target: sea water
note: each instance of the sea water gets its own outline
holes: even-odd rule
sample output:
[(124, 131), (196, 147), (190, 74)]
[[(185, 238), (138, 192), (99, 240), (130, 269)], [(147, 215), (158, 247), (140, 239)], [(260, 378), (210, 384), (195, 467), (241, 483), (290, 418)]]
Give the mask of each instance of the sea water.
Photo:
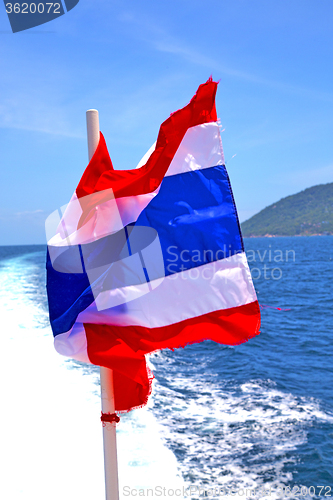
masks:
[[(121, 499), (136, 496), (151, 498), (170, 497), (177, 498), (317, 498), (333, 496), (333, 372), (332, 368), (333, 236), (301, 238), (252, 238), (244, 241), (259, 301), (263, 305), (261, 334), (247, 343), (232, 348), (207, 341), (174, 351), (166, 350), (152, 354), (149, 359), (155, 374), (153, 393), (147, 407), (123, 415), (117, 429), (120, 490)], [(63, 358), (55, 352), (48, 318), (45, 288), (45, 246), (22, 247), (0, 247), (1, 386), (2, 400), (0, 435), (3, 464), (1, 469), (0, 498), (45, 500), (104, 499), (104, 478), (98, 368)]]

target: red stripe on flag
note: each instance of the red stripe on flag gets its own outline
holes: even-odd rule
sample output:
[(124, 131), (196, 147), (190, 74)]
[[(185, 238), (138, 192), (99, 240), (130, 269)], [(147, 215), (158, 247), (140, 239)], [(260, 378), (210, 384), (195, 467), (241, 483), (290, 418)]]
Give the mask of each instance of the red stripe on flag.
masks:
[[(200, 85), (196, 93), (188, 105), (174, 113), (161, 125), (155, 149), (145, 165), (138, 169), (124, 170), (114, 170), (103, 135), (100, 132), (100, 140), (96, 151), (82, 176), (75, 193), (79, 199), (85, 197), (81, 204), (83, 213), (78, 224), (78, 229), (86, 223), (96, 210), (96, 206), (111, 199), (109, 190), (112, 189), (115, 198), (141, 195), (155, 191), (162, 181), (177, 150), (187, 130), (193, 126), (216, 121), (217, 117), (215, 105), (215, 97), (218, 84), (210, 79), (204, 84)], [(92, 197), (88, 196), (95, 193), (99, 193)]]
[(183, 347), (186, 345), (208, 339), (226, 345), (236, 345), (242, 343), (259, 334), (260, 322), (260, 312), (259, 305), (256, 301), (249, 304), (229, 309), (217, 311), (164, 327), (154, 328), (149, 328), (137, 326), (128, 326), (124, 327), (107, 325), (84, 324), (87, 340), (87, 352), (91, 363), (111, 368), (114, 372), (115, 407), (116, 411), (127, 411), (146, 404), (151, 390), (152, 375), (146, 364), (144, 355), (159, 349)]
[(187, 130), (191, 127), (217, 120), (215, 104), (215, 96), (218, 84), (210, 79), (204, 84), (200, 85), (195, 95), (187, 106), (175, 112), (161, 125), (155, 149), (146, 164), (139, 169), (125, 170), (114, 170), (109, 155), (102, 133), (98, 147), (83, 175), (76, 189), (76, 193), (79, 198), (112, 188), (115, 197), (136, 196), (154, 191), (160, 184)]

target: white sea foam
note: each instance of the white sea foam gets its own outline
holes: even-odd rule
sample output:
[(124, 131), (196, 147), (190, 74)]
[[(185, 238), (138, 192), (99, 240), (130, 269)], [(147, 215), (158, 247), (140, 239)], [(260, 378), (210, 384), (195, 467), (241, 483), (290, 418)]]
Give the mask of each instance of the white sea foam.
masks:
[[(168, 384), (155, 382), (154, 391), (148, 407), (123, 415), (117, 430), (120, 488), (121, 498), (125, 498), (123, 487), (128, 486), (139, 495), (140, 487), (147, 497), (148, 489), (161, 486), (173, 491), (182, 486), (198, 485), (203, 488), (218, 486), (255, 489), (272, 486), (272, 494), (260, 498), (272, 500), (278, 497), (277, 486), (291, 484), (293, 479), (290, 464), (296, 464), (298, 447), (306, 444), (308, 428), (317, 421), (333, 423), (333, 418), (322, 410), (314, 398), (304, 398), (280, 391), (272, 380), (251, 380), (243, 384), (208, 379), (199, 373), (196, 379), (188, 378), (180, 370), (175, 378), (167, 368), (164, 373)], [(23, 257), (10, 260), (0, 271), (0, 301), (2, 358), (0, 372), (2, 384), (1, 443), (2, 454), (5, 459), (0, 482), (0, 497), (9, 500), (60, 500), (96, 500), (104, 498), (104, 474), (98, 379), (98, 371), (61, 358), (54, 350), (51, 331), (47, 324), (47, 314), (38, 297), (39, 289), (35, 275), (41, 272)], [(173, 360), (162, 352), (151, 355), (152, 364), (156, 360), (166, 368)], [(235, 494), (234, 498), (245, 498), (244, 494)], [(198, 498), (196, 492), (186, 498)]]
[[(2, 382), (1, 451), (4, 458), (1, 472), (0, 497), (7, 500), (33, 499), (38, 500), (104, 499), (104, 475), (102, 434), (100, 419), (100, 403), (97, 371), (83, 365), (78, 365), (58, 355), (54, 349), (50, 326), (45, 326), (47, 314), (39, 302), (34, 276), (38, 268), (21, 256), (7, 261), (0, 271), (0, 284), (1, 349), (2, 355), (0, 374)], [(177, 463), (173, 454), (161, 440), (158, 422), (146, 407), (123, 416), (117, 432), (121, 499), (123, 486), (134, 488), (148, 488), (160, 484), (179, 486), (183, 482), (177, 474)]]
[[(233, 488), (235, 492), (241, 490), (239, 495), (235, 494), (233, 498), (244, 498), (244, 489), (249, 488), (256, 490), (271, 487), (270, 494), (259, 496), (268, 499), (282, 498), (278, 488), (290, 484), (293, 478), (291, 472), (286, 472), (286, 466), (297, 462), (296, 453), (298, 447), (307, 441), (307, 429), (316, 421), (333, 423), (333, 417), (321, 410), (316, 399), (299, 397), (277, 390), (275, 382), (268, 380), (255, 380), (239, 385), (238, 383), (208, 382), (204, 376), (199, 374), (196, 380), (164, 373), (167, 382), (167, 386), (156, 383), (153, 411), (162, 423), (165, 406), (169, 405), (169, 417), (163, 428), (163, 437), (167, 445), (175, 451), (186, 486), (197, 485), (203, 488), (225, 487), (227, 491)], [(164, 356), (163, 352), (152, 355), (151, 362), (158, 357)], [(190, 498), (198, 498), (198, 494), (194, 492)]]

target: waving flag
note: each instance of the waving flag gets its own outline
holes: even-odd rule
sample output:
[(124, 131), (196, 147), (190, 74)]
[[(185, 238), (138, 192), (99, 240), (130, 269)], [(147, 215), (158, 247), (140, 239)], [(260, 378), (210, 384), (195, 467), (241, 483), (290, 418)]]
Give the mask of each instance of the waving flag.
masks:
[(113, 372), (116, 411), (126, 411), (145, 404), (151, 391), (152, 374), (146, 364), (145, 355), (159, 349), (172, 349), (208, 339), (227, 345), (236, 345), (248, 340), (259, 333), (260, 311), (246, 258), (235, 204), (224, 160), (222, 145), (215, 107), (216, 83), (211, 80), (200, 86), (189, 104), (171, 115), (161, 126), (156, 143), (147, 153), (136, 169), (118, 171), (113, 168), (102, 133), (96, 151), (84, 173), (68, 206), (51, 215), (47, 223), (48, 238), (47, 285), (51, 323), (58, 352), (82, 361), (111, 368)]

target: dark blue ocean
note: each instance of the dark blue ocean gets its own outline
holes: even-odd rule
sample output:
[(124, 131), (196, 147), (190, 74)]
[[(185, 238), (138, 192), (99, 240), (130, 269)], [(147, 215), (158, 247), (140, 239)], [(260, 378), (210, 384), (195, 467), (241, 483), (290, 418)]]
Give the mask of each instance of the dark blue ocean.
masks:
[[(244, 241), (259, 301), (263, 307), (261, 334), (247, 343), (234, 347), (223, 346), (208, 341), (173, 351), (167, 350), (151, 355), (150, 359), (156, 380), (149, 407), (123, 416), (118, 429), (118, 442), (121, 488), (127, 485), (148, 488), (165, 476), (171, 489), (166, 496), (178, 496), (171, 484), (183, 485), (182, 497), (193, 498), (206, 497), (215, 498), (232, 496), (249, 498), (251, 489), (253, 498), (317, 498), (333, 496), (333, 235), (297, 238), (252, 238)], [(20, 341), (25, 341), (21, 359), (28, 357), (30, 348), (39, 353), (25, 367), (27, 377), (45, 357), (49, 360), (46, 364), (59, 373), (65, 388), (69, 378), (74, 392), (75, 382), (80, 388), (77, 404), (85, 397), (96, 410), (98, 406), (97, 368), (68, 361), (52, 351), (52, 335), (48, 324), (45, 288), (45, 248), (41, 246), (19, 247), (0, 247), (0, 269), (2, 304), (2, 314), (11, 326), (3, 329), (2, 336), (9, 352), (16, 353)], [(71, 396), (58, 394), (56, 410), (59, 415), (59, 429), (54, 429), (54, 445), (75, 450), (79, 445), (79, 436), (68, 442), (67, 425), (61, 418), (70, 406)], [(15, 496), (2, 498), (51, 498), (26, 481)], [(57, 468), (63, 459), (55, 457), (52, 445), (43, 448), (51, 469)], [(91, 450), (83, 460), (86, 464), (97, 452), (92, 438)], [(48, 387), (53, 381), (50, 367)], [(67, 442), (58, 445), (65, 433)], [(127, 490), (121, 489), (121, 498), (125, 498)], [(7, 407), (12, 403), (9, 389)], [(83, 490), (76, 498), (85, 498)], [(35, 469), (35, 465), (27, 463), (26, 467)], [(53, 406), (51, 397), (45, 404)], [(62, 500), (73, 497), (61, 495)], [(84, 411), (89, 413), (89, 402)]]

